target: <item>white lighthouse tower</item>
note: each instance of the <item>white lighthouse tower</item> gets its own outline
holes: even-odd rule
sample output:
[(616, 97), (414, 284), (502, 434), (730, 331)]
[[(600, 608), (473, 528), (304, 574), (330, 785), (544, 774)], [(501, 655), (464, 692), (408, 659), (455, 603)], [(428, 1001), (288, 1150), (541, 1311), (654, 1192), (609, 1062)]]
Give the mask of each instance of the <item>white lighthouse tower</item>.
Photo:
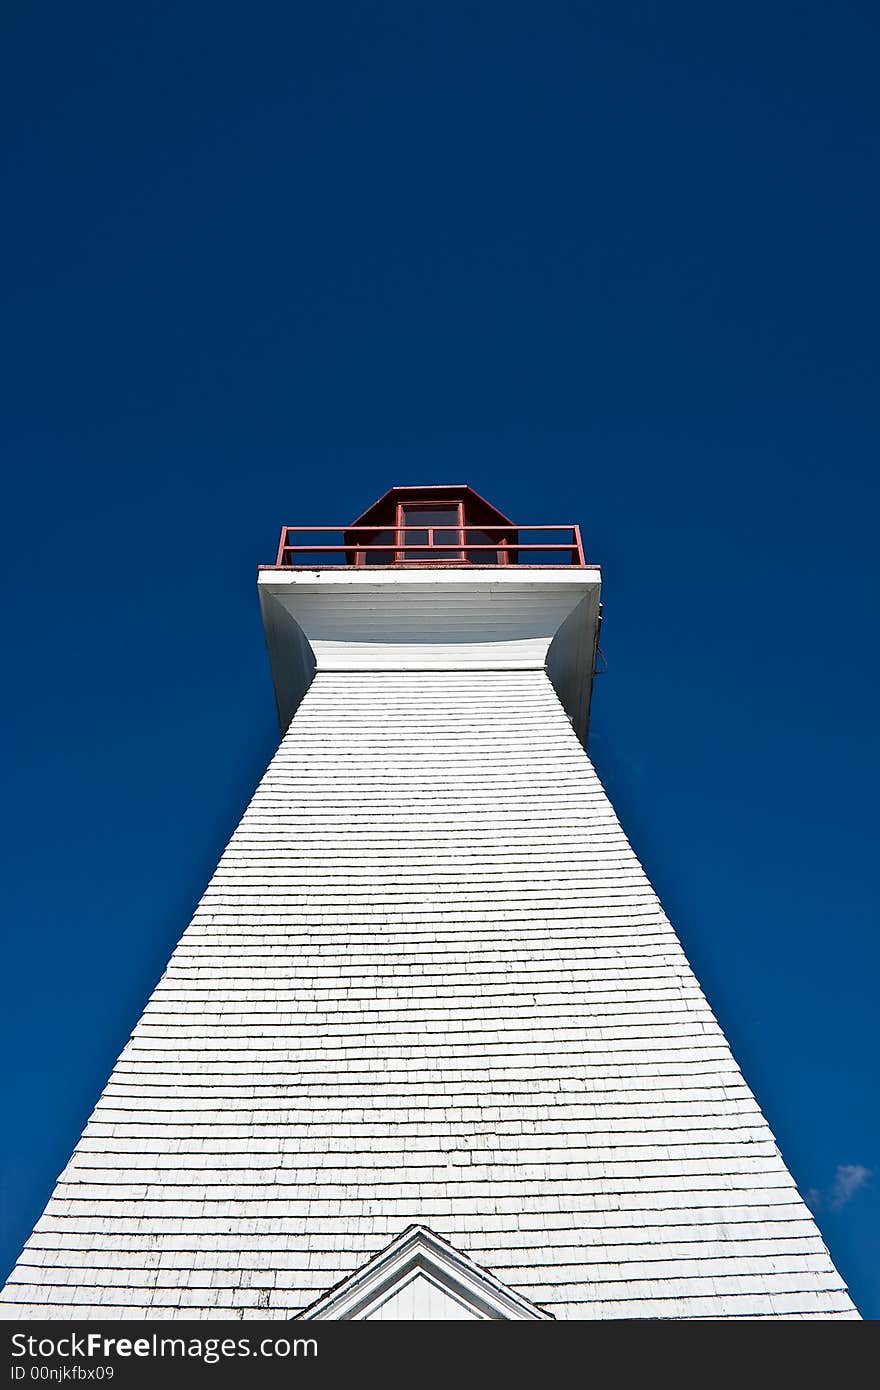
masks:
[(2, 1295), (5, 1316), (45, 1318), (551, 1319), (858, 1318), (855, 1308), (585, 752), (599, 618), (600, 570), (585, 562), (577, 527), (517, 526), (467, 487), (395, 487), (342, 533), (284, 530), (276, 564), (260, 570), (259, 589), (283, 738), (105, 1089)]

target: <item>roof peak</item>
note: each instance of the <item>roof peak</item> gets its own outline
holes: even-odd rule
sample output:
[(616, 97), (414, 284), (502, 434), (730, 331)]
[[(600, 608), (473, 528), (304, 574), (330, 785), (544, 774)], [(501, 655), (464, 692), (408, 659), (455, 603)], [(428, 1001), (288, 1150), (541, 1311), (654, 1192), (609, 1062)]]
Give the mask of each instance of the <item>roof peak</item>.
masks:
[(354, 520), (350, 525), (355, 526), (371, 523), (375, 519), (387, 520), (387, 513), (393, 513), (395, 505), (400, 501), (425, 500), (449, 502), (462, 501), (473, 513), (472, 520), (497, 523), (514, 526), (510, 519), (468, 484), (394, 484)]
[(425, 1225), (410, 1225), (370, 1259), (297, 1316), (301, 1320), (441, 1319), (506, 1320), (551, 1320), (554, 1316), (511, 1288)]

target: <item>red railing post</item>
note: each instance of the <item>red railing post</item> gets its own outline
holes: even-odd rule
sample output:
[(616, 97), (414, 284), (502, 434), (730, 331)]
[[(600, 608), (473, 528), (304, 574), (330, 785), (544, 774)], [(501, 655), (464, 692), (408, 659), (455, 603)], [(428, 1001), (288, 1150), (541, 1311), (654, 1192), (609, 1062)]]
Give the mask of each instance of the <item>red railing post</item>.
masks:
[(584, 567), (585, 561), (580, 526), (576, 524), (573, 528), (574, 537), (576, 542), (576, 559), (573, 560), (574, 563)]

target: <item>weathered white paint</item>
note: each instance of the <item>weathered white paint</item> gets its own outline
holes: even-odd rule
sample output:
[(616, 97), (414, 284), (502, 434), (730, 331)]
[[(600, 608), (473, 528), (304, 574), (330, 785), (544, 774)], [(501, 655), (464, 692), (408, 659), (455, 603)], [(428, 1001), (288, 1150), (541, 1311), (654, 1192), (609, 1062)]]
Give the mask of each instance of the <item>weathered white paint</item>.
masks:
[(375, 1320), (481, 1320), (481, 1316), (421, 1274), (415, 1274), (400, 1288), (372, 1311), (363, 1315), (364, 1319)]
[[(350, 587), (334, 576), (260, 580), (282, 706), (302, 674), (297, 712), (112, 1076), (3, 1294), (6, 1316), (291, 1317), (314, 1303), (412, 1224), (428, 1226), (517, 1295), (562, 1318), (858, 1317), (669, 924), (542, 665), (586, 594), (559, 576), (521, 593), (519, 575), (474, 583), (460, 571)], [(356, 609), (346, 659), (337, 593)], [(569, 629), (568, 671), (584, 660)], [(401, 604), (401, 653), (388, 614)], [(487, 607), (504, 621), (487, 629)], [(442, 669), (426, 669), (443, 646)], [(466, 599), (458, 617), (449, 593)]]
[(413, 1275), (409, 1281), (371, 1312), (364, 1314), (366, 1318), (397, 1322), (401, 1319), (437, 1322), (480, 1322), (480, 1315), (433, 1283), (423, 1275)]

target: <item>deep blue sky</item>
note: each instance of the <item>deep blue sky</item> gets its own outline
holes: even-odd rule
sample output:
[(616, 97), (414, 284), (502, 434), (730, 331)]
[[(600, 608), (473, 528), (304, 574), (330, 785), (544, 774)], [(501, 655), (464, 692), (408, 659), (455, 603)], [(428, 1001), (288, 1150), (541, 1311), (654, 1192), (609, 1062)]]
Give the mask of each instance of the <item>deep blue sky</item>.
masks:
[(880, 12), (873, 3), (414, 4), (13, 3), (2, 16), (4, 366), (2, 375), (5, 796), (1, 799), (8, 1055), (2, 1265), (12, 1264), (276, 743), (277, 728), (255, 594), (255, 566), (273, 559), (281, 522), (346, 522), (391, 483), (467, 481), (520, 521), (579, 520), (605, 575), (605, 674), (596, 686), (592, 754), (863, 1314), (880, 1317), (880, 1126), (877, 1113), (878, 457), (878, 74)]

